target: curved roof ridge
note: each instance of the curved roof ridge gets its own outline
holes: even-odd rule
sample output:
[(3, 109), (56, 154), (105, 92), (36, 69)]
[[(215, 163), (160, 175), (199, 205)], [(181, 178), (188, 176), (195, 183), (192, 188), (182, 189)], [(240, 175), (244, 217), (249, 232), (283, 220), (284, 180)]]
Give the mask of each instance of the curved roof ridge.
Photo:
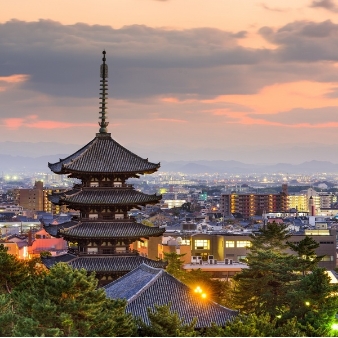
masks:
[(97, 136), (90, 142), (73, 154), (64, 159), (60, 159), (60, 161), (53, 164), (48, 164), (51, 170), (56, 173), (74, 173), (78, 172), (89, 173), (131, 173), (135, 174), (140, 173), (151, 173), (156, 171), (160, 167), (160, 163), (153, 163), (139, 156), (126, 148), (113, 139), (109, 134), (103, 136), (97, 133)]
[(71, 160), (71, 158), (86, 152), (88, 149), (87, 147), (91, 146), (97, 138), (96, 136), (94, 139), (89, 142), (81, 148), (74, 153), (63, 159), (59, 159), (59, 161), (58, 162), (52, 163), (48, 162), (48, 167), (53, 171), (52, 167), (59, 165), (61, 165), (62, 167), (63, 163), (62, 162), (67, 160)]
[[(96, 142), (97, 142), (98, 138), (96, 136), (93, 140), (88, 143), (78, 151), (72, 155), (71, 155), (67, 158), (65, 160), (71, 157), (77, 153), (79, 153), (79, 155), (78, 156), (74, 156), (74, 158), (70, 159), (70, 161), (63, 166), (66, 167), (70, 164), (71, 164), (75, 161), (79, 160), (82, 157), (89, 151), (91, 147), (93, 147)], [(84, 150), (81, 152), (79, 151)]]
[(122, 148), (127, 152), (134, 156), (138, 157), (139, 158), (145, 162), (151, 164), (158, 165), (159, 167), (160, 163), (161, 162), (156, 163), (150, 162), (149, 163), (148, 158), (145, 159), (134, 153), (130, 150), (121, 145), (120, 143), (115, 140), (116, 139), (111, 138), (113, 142), (115, 142), (118, 146)]
[(127, 298), (127, 302), (131, 302), (133, 299), (137, 298), (140, 293), (141, 295), (141, 293), (152, 285), (153, 285), (156, 280), (164, 273), (164, 270), (159, 268), (154, 268), (150, 266), (145, 263), (143, 263), (136, 269), (139, 269), (154, 275), (152, 279), (136, 292), (133, 296), (128, 299)]

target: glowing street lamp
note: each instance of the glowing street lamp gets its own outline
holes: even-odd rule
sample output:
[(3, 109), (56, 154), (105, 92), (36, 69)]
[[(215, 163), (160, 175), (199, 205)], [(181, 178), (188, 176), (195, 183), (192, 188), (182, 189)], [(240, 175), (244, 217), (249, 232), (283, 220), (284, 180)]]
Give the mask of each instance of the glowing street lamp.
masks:
[(200, 286), (197, 286), (194, 290), (194, 292), (200, 294), (201, 296), (201, 298), (206, 299), (207, 296), (206, 293), (204, 293)]

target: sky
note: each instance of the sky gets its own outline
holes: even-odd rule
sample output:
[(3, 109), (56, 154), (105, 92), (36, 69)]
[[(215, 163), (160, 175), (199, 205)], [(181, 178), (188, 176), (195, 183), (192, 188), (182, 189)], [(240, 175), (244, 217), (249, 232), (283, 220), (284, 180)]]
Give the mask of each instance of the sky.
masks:
[(26, 142), (26, 147), (33, 147), (36, 142), (58, 142), (64, 144), (59, 153), (67, 153), (71, 145), (80, 147), (93, 139), (98, 131), (99, 101), (99, 69), (102, 57), (102, 50), (106, 50), (109, 69), (108, 130), (116, 141), (150, 160), (187, 160), (206, 159), (237, 160), (254, 163), (290, 162), (297, 163), (306, 160), (330, 160), (336, 164), (338, 138), (338, 0), (137, 0), (15, 0), (1, 6), (0, 21), (0, 142)]

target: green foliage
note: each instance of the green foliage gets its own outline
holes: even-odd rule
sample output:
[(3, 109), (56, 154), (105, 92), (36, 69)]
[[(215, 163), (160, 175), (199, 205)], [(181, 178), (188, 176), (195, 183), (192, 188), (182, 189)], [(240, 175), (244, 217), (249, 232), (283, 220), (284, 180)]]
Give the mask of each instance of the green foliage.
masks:
[(295, 337), (304, 336), (297, 326), (297, 322), (295, 318), (287, 321), (283, 326), (279, 326), (277, 318), (271, 319), (270, 315), (266, 314), (258, 316), (255, 314), (251, 314), (247, 316), (240, 315), (230, 322), (223, 329), (214, 325), (207, 329), (204, 336), (213, 337), (276, 337)]
[(260, 229), (257, 233), (250, 235), (251, 241), (251, 247), (250, 249), (252, 253), (254, 253), (260, 250), (271, 250), (281, 252), (289, 246), (286, 242), (291, 236), (287, 229), (287, 225), (274, 222), (271, 223), (267, 223), (266, 228)]
[[(297, 244), (287, 242), (288, 236), (285, 231), (285, 227), (274, 224), (268, 224), (265, 230), (260, 231), (256, 236), (252, 236), (252, 244), (251, 251), (247, 256), (248, 269), (244, 269), (234, 277), (233, 301), (236, 308), (249, 317), (256, 314), (261, 319), (268, 313), (270, 317), (270, 323), (276, 323), (276, 329), (285, 330), (292, 321), (297, 323), (296, 327), (304, 336), (326, 336), (331, 334), (331, 325), (334, 321), (338, 305), (337, 288), (331, 284), (329, 278), (323, 269), (318, 268), (318, 262), (321, 258), (316, 256), (315, 250), (318, 245), (312, 238), (306, 237)], [(298, 255), (290, 255), (283, 252), (286, 244), (293, 249)], [(279, 333), (274, 331), (271, 335), (279, 336), (285, 331)], [(236, 331), (240, 335), (244, 335), (244, 332)], [(251, 331), (251, 335), (259, 334)]]
[(335, 317), (338, 307), (338, 299), (337, 295), (338, 287), (334, 284), (330, 284), (330, 279), (324, 269), (317, 268), (312, 271), (299, 280), (295, 287), (290, 289), (287, 296), (289, 306), (287, 311), (283, 313), (282, 319), (288, 319), (292, 316), (296, 316), (299, 323), (307, 336), (329, 336), (331, 331), (331, 326), (335, 321)]
[(14, 313), (13, 310), (13, 304), (11, 299), (10, 294), (0, 294), (0, 335), (1, 337), (10, 336), (12, 335), (12, 331), (14, 323), (16, 318)]
[(13, 255), (8, 254), (8, 249), (2, 244), (0, 244), (0, 294), (5, 292), (10, 293), (14, 287), (18, 285), (26, 279), (29, 275), (30, 271), (29, 267), (26, 262), (18, 259)]
[(145, 225), (150, 227), (154, 227), (154, 225), (151, 221), (147, 220), (146, 221), (145, 219), (140, 222)]
[(185, 279), (186, 272), (183, 268), (183, 265), (184, 261), (180, 259), (186, 254), (177, 254), (176, 252), (172, 252), (170, 253), (164, 253), (164, 260), (168, 262), (168, 264), (166, 270), (167, 272), (176, 278), (182, 281)]
[(192, 322), (187, 324), (183, 323), (177, 313), (172, 313), (170, 310), (170, 306), (168, 305), (159, 306), (155, 305), (155, 310), (148, 309), (149, 325), (145, 324), (141, 319), (138, 320), (139, 330), (141, 336), (154, 337), (193, 337), (197, 336), (197, 332), (194, 329), (197, 319), (192, 320)]
[(52, 255), (50, 251), (41, 251), (40, 254), (40, 258), (47, 258), (52, 257)]
[(124, 313), (126, 302), (121, 300), (111, 300), (107, 298), (103, 289), (97, 289), (97, 281), (93, 273), (88, 277), (86, 270), (73, 270), (68, 264), (60, 263), (52, 267), (49, 273), (28, 281), (23, 288), (12, 291), (17, 315), (21, 319), (16, 322), (13, 332), (16, 336), (91, 336), (132, 336), (136, 328), (132, 317)]
[(319, 247), (319, 243), (318, 243), (311, 237), (305, 235), (305, 238), (298, 243), (287, 242), (288, 245), (292, 250), (296, 252), (299, 258), (298, 262), (299, 266), (299, 270), (305, 275), (305, 272), (313, 270), (318, 264), (318, 263), (324, 256), (317, 256), (315, 250), (315, 249)]

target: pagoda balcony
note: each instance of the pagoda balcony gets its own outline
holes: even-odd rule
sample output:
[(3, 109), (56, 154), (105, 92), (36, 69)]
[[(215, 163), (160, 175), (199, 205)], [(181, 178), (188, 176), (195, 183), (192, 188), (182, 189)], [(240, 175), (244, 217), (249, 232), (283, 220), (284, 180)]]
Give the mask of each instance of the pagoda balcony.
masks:
[(120, 223), (123, 222), (128, 222), (137, 220), (132, 216), (121, 219), (115, 218), (114, 217), (110, 218), (97, 217), (85, 218), (83, 217), (79, 219), (82, 222), (110, 222), (115, 221)]
[(106, 256), (104, 257), (111, 256), (132, 256), (139, 255), (139, 252), (136, 250), (129, 250), (121, 251), (113, 253), (106, 254), (100, 253), (90, 253), (80, 252), (76, 249), (70, 249), (69, 248), (68, 253), (73, 254), (80, 256)]
[(98, 186), (84, 186), (84, 185), (79, 187), (79, 189), (86, 190), (91, 190), (96, 188), (97, 189), (108, 189), (106, 190), (113, 189), (134, 189), (133, 185), (131, 184), (121, 184), (123, 185), (118, 185), (102, 186), (96, 185)]

